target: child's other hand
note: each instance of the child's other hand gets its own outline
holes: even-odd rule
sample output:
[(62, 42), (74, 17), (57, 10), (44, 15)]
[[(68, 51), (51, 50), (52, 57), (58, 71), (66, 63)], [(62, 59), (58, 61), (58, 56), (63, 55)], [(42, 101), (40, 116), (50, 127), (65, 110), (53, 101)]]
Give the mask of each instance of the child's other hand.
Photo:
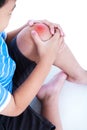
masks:
[(65, 35), (60, 25), (58, 24), (53, 23), (48, 21), (49, 20), (29, 20), (28, 23), (29, 26), (32, 26), (37, 23), (43, 23), (48, 26), (52, 35), (54, 34), (56, 29), (58, 29), (60, 33), (60, 35), (64, 37)]
[(31, 31), (31, 35), (36, 45), (39, 57), (40, 60), (44, 58), (47, 59), (45, 60), (51, 62), (51, 64), (53, 64), (55, 60), (58, 53), (59, 52), (62, 45), (63, 44), (64, 44), (63, 40), (63, 36), (62, 38), (58, 29), (56, 29), (56, 31), (54, 35), (48, 40), (46, 41), (42, 41), (39, 36), (37, 32), (34, 30)]

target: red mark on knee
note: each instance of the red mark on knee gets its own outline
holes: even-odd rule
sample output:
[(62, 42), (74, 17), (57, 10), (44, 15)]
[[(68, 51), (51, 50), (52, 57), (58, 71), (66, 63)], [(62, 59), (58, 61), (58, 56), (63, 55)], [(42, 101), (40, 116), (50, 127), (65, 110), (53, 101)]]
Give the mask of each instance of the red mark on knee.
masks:
[(42, 24), (36, 24), (35, 27), (35, 29), (39, 35), (40, 34), (44, 33), (48, 30), (45, 29), (47, 29), (46, 25)]
[(42, 23), (38, 23), (34, 25), (34, 28), (35, 30), (39, 35), (41, 39), (41, 40), (45, 41), (49, 39), (52, 35), (51, 34), (48, 26)]

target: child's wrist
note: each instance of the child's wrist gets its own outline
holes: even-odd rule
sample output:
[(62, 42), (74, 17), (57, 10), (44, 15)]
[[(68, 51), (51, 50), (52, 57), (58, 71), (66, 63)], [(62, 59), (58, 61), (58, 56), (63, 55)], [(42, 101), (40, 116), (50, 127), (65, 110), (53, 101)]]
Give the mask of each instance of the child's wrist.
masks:
[(48, 59), (50, 58), (48, 58), (44, 56), (44, 57), (41, 58), (38, 63), (41, 62), (45, 65), (43, 66), (47, 65), (45, 66), (50, 66), (54, 63), (50, 60)]

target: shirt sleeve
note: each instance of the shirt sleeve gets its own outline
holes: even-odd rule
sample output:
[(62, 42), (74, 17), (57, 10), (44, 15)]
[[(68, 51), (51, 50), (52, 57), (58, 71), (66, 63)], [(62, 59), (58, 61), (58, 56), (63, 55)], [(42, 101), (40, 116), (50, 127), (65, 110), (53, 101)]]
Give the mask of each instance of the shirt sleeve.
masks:
[(0, 83), (0, 111), (4, 110), (10, 101), (11, 100), (11, 96), (10, 92), (3, 87), (2, 86)]
[(7, 34), (4, 32), (1, 32), (1, 36), (5, 41), (7, 37)]

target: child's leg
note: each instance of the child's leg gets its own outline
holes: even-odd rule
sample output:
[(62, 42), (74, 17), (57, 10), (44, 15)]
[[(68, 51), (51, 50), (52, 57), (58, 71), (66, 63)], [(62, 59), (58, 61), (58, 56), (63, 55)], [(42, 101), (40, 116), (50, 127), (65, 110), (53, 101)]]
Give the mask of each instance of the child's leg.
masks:
[(28, 26), (24, 28), (17, 36), (17, 45), (21, 53), (26, 57), (31, 60), (36, 62), (37, 64), (38, 60), (38, 55), (35, 44), (34, 43), (31, 36), (30, 29)]
[(72, 81), (73, 82), (84, 84), (87, 84), (87, 72), (83, 69), (75, 58), (74, 56), (66, 44), (65, 43), (63, 50), (57, 55), (54, 65), (59, 67), (60, 68), (66, 73), (68, 74), (68, 80)]
[(54, 78), (48, 83), (41, 88), (37, 96), (40, 100), (42, 104), (42, 113), (44, 117), (45, 117), (56, 126), (56, 130), (62, 130), (61, 119), (60, 121), (59, 106), (59, 98), (60, 92), (64, 84), (65, 78), (66, 80), (66, 76), (65, 74), (61, 72), (61, 73), (58, 74), (54, 76)]
[[(79, 64), (75, 58), (66, 44), (65, 44), (60, 53), (58, 51), (58, 54), (55, 61), (54, 65), (60, 68), (66, 73), (70, 76), (67, 78), (71, 81), (78, 83), (80, 83), (87, 84), (87, 73)], [(27, 27), (21, 31), (18, 35), (17, 37), (17, 41), (18, 47), (23, 54), (28, 58), (35, 61), (36, 62), (38, 62), (39, 59), (36, 48), (31, 36), (29, 27)], [(43, 33), (40, 32), (42, 31), (38, 32), (42, 40), (46, 40), (48, 35), (48, 39), (49, 37), (50, 39), (51, 35), (49, 32), (49, 28), (45, 27), (47, 28), (43, 31)], [(36, 29), (37, 32), (37, 29), (34, 25), (33, 28), (30, 29)]]

